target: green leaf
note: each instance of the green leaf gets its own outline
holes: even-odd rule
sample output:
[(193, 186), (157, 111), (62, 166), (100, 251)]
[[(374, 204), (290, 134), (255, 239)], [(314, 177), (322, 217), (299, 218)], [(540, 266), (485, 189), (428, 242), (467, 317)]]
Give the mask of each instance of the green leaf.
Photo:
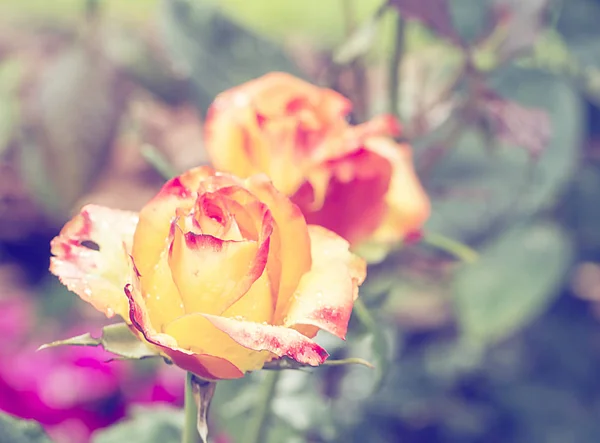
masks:
[(128, 442), (151, 443), (175, 443), (181, 441), (181, 436), (183, 424), (183, 415), (181, 410), (165, 406), (160, 407), (146, 408), (139, 407), (134, 409), (132, 417), (113, 426), (96, 432), (91, 443), (121, 443)]
[(523, 326), (545, 309), (559, 292), (559, 286), (572, 258), (572, 250), (570, 240), (560, 226), (547, 222), (537, 222), (524, 226), (515, 228), (505, 233), (481, 250), (480, 258), (475, 264), (465, 266), (456, 274), (453, 287), (456, 315), (465, 341), (481, 345), (492, 344), (507, 337)]
[(53, 347), (66, 345), (83, 346), (102, 346), (105, 350), (125, 359), (141, 359), (161, 356), (157, 349), (142, 341), (134, 335), (125, 323), (118, 323), (104, 327), (100, 338), (95, 338), (89, 333), (84, 334), (64, 340), (56, 341), (42, 346), (37, 350), (41, 350)]
[(24, 420), (18, 419), (8, 414), (0, 413), (0, 442), (5, 443), (52, 443), (38, 423), (32, 420)]

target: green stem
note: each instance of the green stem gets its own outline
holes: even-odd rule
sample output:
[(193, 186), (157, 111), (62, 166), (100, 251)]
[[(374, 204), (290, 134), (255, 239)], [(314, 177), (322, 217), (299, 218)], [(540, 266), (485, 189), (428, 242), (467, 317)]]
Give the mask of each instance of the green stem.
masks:
[(199, 439), (199, 435), (197, 429), (198, 411), (193, 392), (192, 380), (193, 374), (188, 372), (186, 377), (185, 388), (184, 418), (185, 419), (182, 437), (182, 443), (197, 443)]
[(438, 249), (442, 250), (467, 263), (472, 263), (476, 261), (478, 257), (478, 253), (468, 246), (460, 242), (440, 234), (430, 233), (425, 233), (422, 242)]
[(179, 175), (175, 169), (168, 161), (164, 155), (155, 147), (147, 144), (146, 144), (141, 147), (141, 153), (144, 158), (150, 165), (154, 167), (157, 172), (166, 180), (168, 180), (178, 175)]
[(263, 391), (256, 410), (255, 416), (250, 423), (244, 441), (247, 443), (265, 443), (267, 439), (268, 428), (267, 427), (274, 397), (275, 397), (276, 388), (280, 377), (280, 371), (274, 371), (272, 372), (267, 372), (265, 379), (263, 382)]
[(405, 44), (405, 34), (406, 22), (400, 14), (396, 12), (395, 35), (393, 52), (390, 63), (389, 70), (389, 80), (390, 84), (389, 101), (389, 112), (400, 119), (400, 81), (402, 58), (404, 54)]

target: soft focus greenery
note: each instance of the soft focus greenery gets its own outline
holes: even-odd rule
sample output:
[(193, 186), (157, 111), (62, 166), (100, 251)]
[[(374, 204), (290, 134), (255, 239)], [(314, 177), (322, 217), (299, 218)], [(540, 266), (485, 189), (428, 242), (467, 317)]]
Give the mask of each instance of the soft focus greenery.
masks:
[[(318, 338), (336, 359), (361, 356), (376, 364), (376, 370), (356, 365), (282, 371), (273, 402), (267, 442), (379, 442), (510, 443), (553, 442), (588, 443), (600, 440), (600, 351), (597, 344), (600, 291), (600, 53), (600, 0), (392, 0), (386, 10), (381, 0), (278, 1), (208, 0), (119, 1), (115, 0), (23, 0), (0, 3), (0, 175), (11, 178), (0, 179), (0, 259), (23, 269), (45, 315), (67, 318), (79, 301), (67, 295), (46, 276), (48, 241), (81, 203), (90, 201), (137, 210), (162, 183), (161, 174), (206, 162), (200, 137), (201, 119), (212, 100), (221, 91), (271, 71), (287, 71), (318, 84), (338, 89), (357, 104), (353, 122), (386, 110), (399, 110), (407, 140), (413, 145), (417, 170), (433, 201), (432, 216), (424, 230), (478, 251), (475, 262), (463, 262), (450, 252), (422, 243), (403, 246), (383, 258), (380, 251), (368, 251), (374, 258), (345, 343), (325, 335)], [(268, 374), (256, 373), (240, 380), (219, 383), (211, 411), (211, 435), (243, 443)], [(136, 410), (131, 419), (95, 433), (93, 443), (178, 441), (182, 418), (164, 406)], [(2, 418), (0, 431), (12, 436), (7, 442), (45, 442), (44, 437)], [(153, 103), (147, 115), (136, 114), (136, 104)], [(177, 112), (193, 109), (194, 124)], [(399, 14), (404, 33), (395, 33)]]

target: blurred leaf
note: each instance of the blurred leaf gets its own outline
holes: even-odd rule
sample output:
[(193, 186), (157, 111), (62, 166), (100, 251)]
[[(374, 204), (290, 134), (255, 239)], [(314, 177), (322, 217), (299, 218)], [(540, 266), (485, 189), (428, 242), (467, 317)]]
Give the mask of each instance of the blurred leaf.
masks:
[(458, 44), (460, 43), (460, 38), (455, 31), (449, 6), (448, 0), (391, 0), (391, 5), (397, 8), (404, 17), (410, 20), (415, 20), (420, 22), (435, 33), (448, 40)]
[(597, 25), (600, 21), (600, 3), (594, 0), (569, 0), (568, 2), (564, 1), (558, 12), (558, 19), (556, 23), (556, 28), (566, 43), (570, 51), (583, 67), (588, 66), (600, 67), (600, 27)]
[(145, 408), (140, 407), (134, 408), (133, 416), (111, 427), (96, 431), (92, 439), (92, 443), (122, 443), (126, 442), (153, 443), (174, 443), (180, 441), (183, 424), (183, 417), (182, 410), (164, 406), (159, 407)]
[(545, 150), (549, 142), (551, 135), (550, 119), (546, 111), (538, 108), (526, 107), (514, 101), (504, 99), (497, 94), (490, 93), (482, 101), (483, 118), (489, 127), (492, 136), (505, 143), (522, 147), (535, 159), (539, 158)]
[(387, 340), (381, 328), (366, 306), (360, 298), (355, 301), (353, 312), (356, 317), (372, 337), (372, 349), (373, 357), (375, 362), (376, 376), (373, 390), (376, 391), (380, 388), (389, 369), (389, 349)]
[(559, 285), (572, 260), (572, 252), (569, 237), (557, 226), (543, 221), (522, 227), (515, 228), (504, 234), (482, 249), (479, 261), (475, 264), (466, 266), (457, 273), (453, 286), (457, 318), (465, 340), (477, 344), (486, 345), (502, 340), (526, 324), (543, 310), (559, 292)]
[(101, 170), (119, 123), (125, 97), (122, 80), (115, 68), (103, 55), (102, 51), (94, 41), (87, 41), (65, 51), (43, 71), (27, 106), (29, 125), (22, 138), (21, 168), (25, 180), (35, 192), (39, 200), (56, 219), (61, 221), (67, 216), (76, 200), (89, 188)]
[(10, 415), (0, 412), (0, 442), (5, 443), (51, 443), (51, 440), (47, 437), (40, 424), (32, 420), (24, 420), (15, 418)]
[(378, 10), (374, 16), (366, 20), (366, 22), (359, 26), (333, 54), (333, 61), (338, 64), (347, 64), (358, 58), (367, 54), (372, 48), (375, 43), (378, 33), (378, 28), (387, 9), (383, 7)]
[[(433, 211), (425, 229), (461, 241), (477, 240), (490, 233), (499, 226), (512, 222), (554, 205), (576, 167), (582, 134), (583, 111), (581, 99), (572, 85), (559, 78), (537, 70), (527, 70), (512, 67), (498, 71), (489, 84), (498, 94), (523, 106), (545, 110), (549, 115), (552, 136), (546, 150), (536, 162), (532, 162), (523, 151), (514, 146), (505, 145), (493, 150), (487, 149), (490, 141), (471, 131), (465, 131), (453, 145), (444, 148), (452, 153), (441, 160), (431, 175), (429, 187), (432, 192)], [(427, 137), (416, 141), (418, 146), (428, 145)]]
[[(206, 110), (217, 94), (227, 89), (272, 71), (285, 71), (299, 75), (296, 65), (288, 59), (280, 47), (273, 43), (259, 38), (231, 22), (207, 1), (165, 0), (164, 4), (163, 25), (166, 40), (172, 56), (181, 71), (187, 72), (191, 79), (196, 97), (197, 103), (202, 111)], [(257, 8), (254, 2), (251, 8)]]
[(161, 356), (157, 349), (144, 342), (134, 335), (125, 323), (118, 323), (103, 327), (102, 334), (99, 338), (94, 338), (89, 333), (63, 340), (56, 341), (48, 344), (42, 345), (39, 350), (45, 349), (57, 346), (69, 345), (80, 346), (102, 346), (105, 350), (125, 359), (141, 359)]
[(493, 0), (448, 0), (450, 13), (455, 31), (463, 41), (473, 43), (488, 36), (494, 29), (491, 13), (491, 4)]

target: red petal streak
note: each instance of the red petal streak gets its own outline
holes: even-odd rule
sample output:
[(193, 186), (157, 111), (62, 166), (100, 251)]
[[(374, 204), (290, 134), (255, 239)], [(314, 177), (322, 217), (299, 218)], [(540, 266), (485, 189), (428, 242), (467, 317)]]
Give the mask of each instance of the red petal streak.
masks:
[(279, 326), (268, 325), (205, 314), (204, 316), (216, 327), (227, 334), (236, 342), (245, 347), (257, 351), (268, 351), (280, 357), (287, 356), (303, 364), (317, 366), (323, 363), (329, 355), (323, 348), (313, 341), (295, 330)]

